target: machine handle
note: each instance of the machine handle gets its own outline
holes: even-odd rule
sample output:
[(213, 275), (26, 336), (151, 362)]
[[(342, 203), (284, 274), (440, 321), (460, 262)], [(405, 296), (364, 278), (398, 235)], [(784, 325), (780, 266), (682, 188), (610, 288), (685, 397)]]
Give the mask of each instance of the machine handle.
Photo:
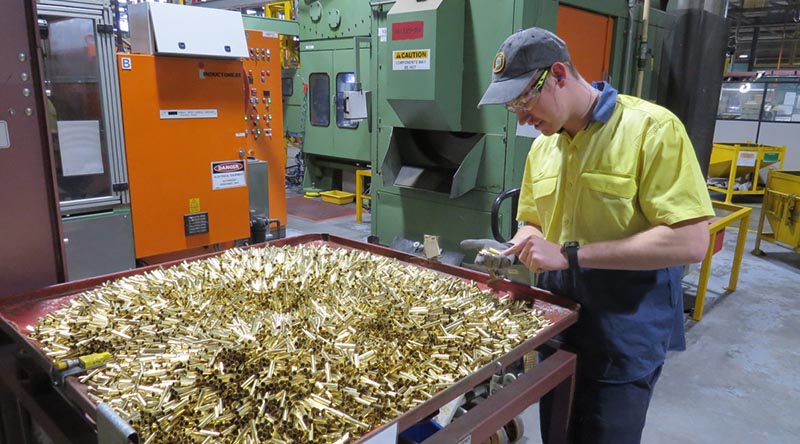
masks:
[[(518, 201), (518, 197), (520, 193), (520, 188), (515, 188), (504, 192), (497, 196), (492, 206), (491, 213), (491, 228), (493, 236), (497, 241), (503, 243), (507, 242), (500, 232), (499, 227), (499, 207), (504, 200), (508, 198), (512, 198), (512, 214), (516, 213)], [(517, 231), (516, 225), (512, 225), (511, 233), (512, 238)]]

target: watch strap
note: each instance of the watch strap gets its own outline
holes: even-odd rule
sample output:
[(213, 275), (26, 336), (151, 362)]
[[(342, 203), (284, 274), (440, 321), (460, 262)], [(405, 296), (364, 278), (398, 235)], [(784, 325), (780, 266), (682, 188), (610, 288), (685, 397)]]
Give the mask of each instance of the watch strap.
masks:
[(564, 254), (568, 262), (570, 270), (578, 270), (580, 267), (578, 261), (578, 251), (580, 247), (579, 242), (566, 242), (562, 247), (562, 254)]

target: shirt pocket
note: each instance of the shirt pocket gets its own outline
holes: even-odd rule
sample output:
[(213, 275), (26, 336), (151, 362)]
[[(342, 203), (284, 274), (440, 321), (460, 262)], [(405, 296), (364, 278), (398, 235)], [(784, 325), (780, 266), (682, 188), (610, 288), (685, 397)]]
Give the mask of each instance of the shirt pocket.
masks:
[(585, 187), (595, 192), (606, 196), (610, 198), (629, 199), (633, 198), (637, 190), (637, 186), (633, 177), (625, 175), (601, 172), (584, 172), (581, 176), (581, 180)]
[(589, 231), (597, 231), (591, 235), (597, 240), (614, 240), (628, 235), (633, 223), (636, 219), (635, 212), (635, 198), (638, 187), (636, 181), (632, 176), (598, 171), (587, 171), (580, 176), (581, 187), (579, 191), (578, 206), (583, 214), (591, 215), (593, 222)]
[(550, 222), (550, 217), (555, 206), (556, 187), (558, 178), (557, 176), (552, 176), (534, 179), (531, 186), (533, 197), (542, 227), (546, 229), (547, 224)]

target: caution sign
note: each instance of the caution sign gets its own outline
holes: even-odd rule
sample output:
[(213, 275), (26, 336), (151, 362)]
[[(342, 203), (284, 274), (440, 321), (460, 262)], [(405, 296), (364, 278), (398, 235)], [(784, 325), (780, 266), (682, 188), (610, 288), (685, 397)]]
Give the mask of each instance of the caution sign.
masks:
[(416, 49), (412, 50), (392, 51), (393, 59), (393, 70), (430, 70), (430, 49)]

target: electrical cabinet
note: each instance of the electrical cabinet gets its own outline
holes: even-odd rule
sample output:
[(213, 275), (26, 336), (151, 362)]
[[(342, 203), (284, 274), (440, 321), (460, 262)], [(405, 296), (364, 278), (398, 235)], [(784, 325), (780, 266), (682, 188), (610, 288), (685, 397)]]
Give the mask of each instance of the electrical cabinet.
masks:
[(249, 208), (245, 164), (248, 126), (243, 116), (245, 96), (241, 61), (157, 56), (142, 54), (119, 54), (119, 60), (125, 135), (127, 150), (136, 255), (140, 258), (235, 240), (249, 238)]

